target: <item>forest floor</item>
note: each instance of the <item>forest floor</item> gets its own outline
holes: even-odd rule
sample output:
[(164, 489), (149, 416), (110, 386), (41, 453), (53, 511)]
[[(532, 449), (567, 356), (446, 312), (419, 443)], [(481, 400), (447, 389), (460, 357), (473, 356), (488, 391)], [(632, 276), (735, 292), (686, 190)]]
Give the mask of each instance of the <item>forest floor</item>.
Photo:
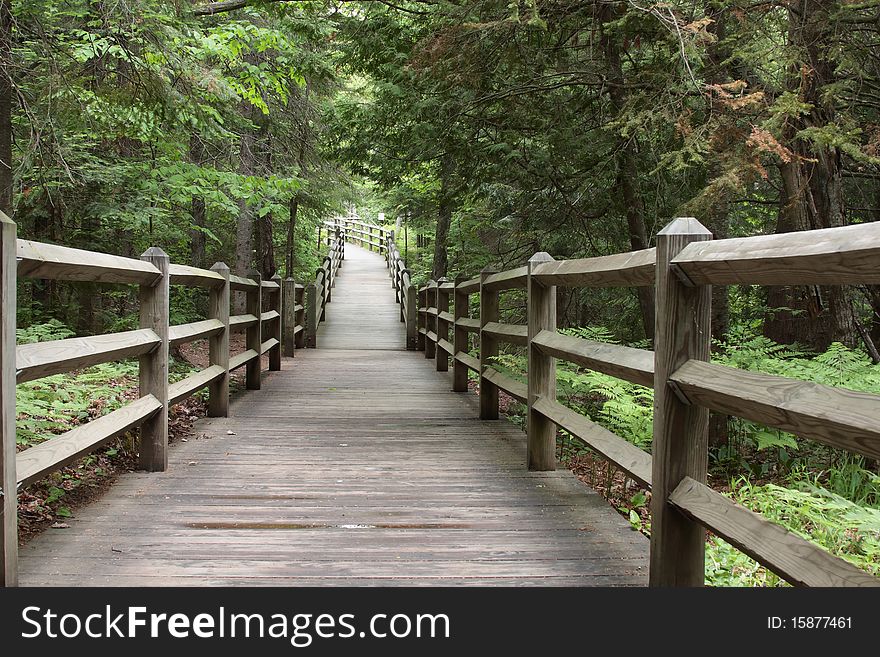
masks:
[[(19, 492), (19, 542), (23, 545), (41, 532), (51, 529), (63, 530), (69, 527), (66, 520), (75, 515), (76, 511), (106, 493), (120, 474), (137, 470), (136, 432), (129, 433), (108, 443), (100, 449)], [(171, 407), (169, 423), (169, 444), (201, 438), (194, 429), (194, 423), (206, 413), (205, 394), (197, 394)], [(174, 355), (177, 365), (194, 370), (203, 369), (209, 365), (207, 340), (181, 345)], [(138, 395), (137, 381), (126, 376), (107, 383), (123, 388), (123, 397), (133, 401)], [(93, 419), (103, 414), (105, 400), (96, 397), (89, 406), (88, 419)], [(244, 387), (244, 368), (231, 372), (231, 389), (233, 393)], [(233, 334), (230, 340), (230, 352), (235, 353), (244, 350), (244, 334)], [(264, 355), (262, 368), (268, 367), (268, 356)]]

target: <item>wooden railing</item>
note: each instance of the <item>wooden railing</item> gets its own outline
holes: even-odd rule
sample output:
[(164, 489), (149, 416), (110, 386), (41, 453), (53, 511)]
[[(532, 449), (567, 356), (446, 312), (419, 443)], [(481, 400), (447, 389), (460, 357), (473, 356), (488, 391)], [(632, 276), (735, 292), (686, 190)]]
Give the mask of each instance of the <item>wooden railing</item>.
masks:
[[(658, 234), (656, 249), (586, 259), (555, 261), (548, 253), (536, 253), (525, 266), (502, 272), (486, 269), (476, 278), (432, 281), (417, 291), (416, 344), (441, 372), (453, 368), (453, 390), (466, 392), (469, 369), (478, 375), (481, 419), (498, 419), (500, 389), (527, 406), (527, 461), (529, 470), (555, 470), (557, 429), (562, 429), (652, 490), (650, 581), (651, 586), (700, 586), (704, 583), (705, 528), (713, 532), (793, 584), (808, 586), (878, 586), (880, 580), (742, 507), (706, 486), (709, 410), (737, 416), (876, 459), (880, 458), (880, 396), (710, 364), (710, 285), (808, 285), (880, 283), (880, 223), (776, 235), (711, 241), (711, 234), (695, 219), (676, 219)], [(557, 333), (556, 287), (656, 287), (655, 352), (598, 342)], [(652, 455), (556, 401), (556, 358), (654, 389), (654, 426)], [(510, 378), (493, 366), (501, 342), (527, 347), (527, 384)], [(527, 325), (500, 323), (499, 298), (503, 292), (524, 288), (528, 301)], [(408, 312), (416, 289), (391, 266), (399, 301)], [(469, 317), (470, 296), (479, 295), (479, 317)], [(478, 356), (472, 355), (470, 336), (474, 334)]]
[(386, 250), (387, 242), (387, 237), (391, 232), (377, 225), (349, 218), (340, 217), (332, 221), (323, 222), (329, 234), (334, 234), (338, 230), (344, 231), (346, 239), (372, 251), (381, 253)]
[(320, 267), (316, 269), (314, 281), (307, 287), (305, 308), (306, 316), (306, 325), (305, 346), (311, 348), (317, 348), (317, 335), (319, 324), (326, 320), (326, 305), (332, 301), (332, 290), (335, 285), (337, 273), (344, 260), (345, 233), (337, 226), (335, 232), (329, 235), (328, 254), (324, 258)]
[[(229, 405), (229, 372), (245, 366), (247, 389), (260, 389), (261, 355), (268, 354), (269, 371), (281, 370), (282, 342), (286, 355), (293, 356), (295, 348), (304, 346), (305, 323), (304, 288), (290, 279), (262, 280), (255, 271), (246, 277), (232, 275), (226, 265), (218, 262), (210, 270), (174, 264), (160, 248), (150, 248), (140, 260), (18, 239), (15, 224), (0, 212), (0, 300), (3, 310), (0, 322), (0, 492), (2, 496), (2, 536), (0, 540), (0, 585), (13, 586), (17, 580), (17, 489), (45, 477), (131, 429), (140, 428), (139, 462), (142, 469), (161, 472), (167, 468), (168, 409), (202, 389), (208, 388), (208, 416), (227, 417)], [(103, 363), (139, 357), (139, 398), (121, 408), (16, 454), (16, 384)], [(131, 331), (21, 345), (16, 344), (16, 287), (19, 277), (139, 285), (140, 328)], [(209, 297), (207, 318), (183, 325), (169, 325), (170, 291), (177, 286), (207, 288)], [(174, 384), (168, 380), (169, 347), (203, 339), (209, 340), (209, 366)], [(309, 288), (316, 298), (314, 309), (322, 314), (345, 249), (340, 236)], [(230, 333), (246, 331), (246, 346), (240, 353), (229, 354)], [(245, 294), (245, 314), (230, 315), (231, 296), (237, 292)]]

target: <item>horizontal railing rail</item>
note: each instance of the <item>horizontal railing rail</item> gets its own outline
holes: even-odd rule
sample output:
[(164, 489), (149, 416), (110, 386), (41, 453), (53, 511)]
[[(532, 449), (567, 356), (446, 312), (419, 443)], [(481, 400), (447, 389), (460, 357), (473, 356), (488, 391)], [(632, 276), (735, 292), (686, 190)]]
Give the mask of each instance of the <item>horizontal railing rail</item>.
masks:
[[(694, 219), (677, 219), (659, 233), (656, 248), (592, 258), (557, 261), (545, 253), (537, 253), (526, 266), (499, 272), (486, 268), (478, 278), (432, 281), (412, 292), (415, 302), (415, 347), (434, 360), (437, 372), (453, 368), (453, 390), (467, 391), (469, 372), (477, 373), (481, 419), (498, 419), (499, 389), (527, 406), (527, 463), (530, 470), (553, 470), (556, 466), (556, 433), (560, 428), (652, 491), (651, 586), (698, 586), (704, 582), (705, 529), (711, 530), (794, 585), (833, 586), (880, 586), (880, 580), (712, 491), (707, 485), (708, 409), (754, 421), (875, 459), (880, 458), (880, 396), (737, 369), (709, 363), (711, 285), (747, 284), (751, 285), (860, 284), (880, 282), (880, 223), (784, 234), (712, 241), (710, 233)], [(597, 342), (557, 332), (556, 287), (641, 287), (655, 287), (656, 334), (654, 351)], [(556, 393), (556, 359), (654, 389), (654, 431), (651, 454), (558, 402)], [(516, 380), (493, 366), (501, 342), (525, 347), (528, 354), (527, 383)], [(499, 317), (500, 293), (526, 289), (527, 325), (504, 324)], [(389, 242), (391, 280), (400, 280), (393, 244)], [(479, 295), (479, 316), (470, 318), (470, 295)], [(409, 297), (396, 282), (397, 300), (405, 308)], [(474, 357), (469, 336), (476, 335)], [(408, 272), (404, 285), (412, 287)]]
[[(308, 285), (305, 291), (305, 302), (300, 310), (305, 310), (305, 323), (304, 336), (301, 340), (304, 346), (311, 348), (317, 348), (317, 336), (320, 323), (326, 320), (326, 305), (332, 301), (332, 291), (335, 285), (339, 269), (344, 261), (346, 232), (337, 225), (328, 245), (328, 253), (323, 259), (321, 266), (316, 269), (314, 281)], [(293, 342), (300, 338), (292, 337)]]

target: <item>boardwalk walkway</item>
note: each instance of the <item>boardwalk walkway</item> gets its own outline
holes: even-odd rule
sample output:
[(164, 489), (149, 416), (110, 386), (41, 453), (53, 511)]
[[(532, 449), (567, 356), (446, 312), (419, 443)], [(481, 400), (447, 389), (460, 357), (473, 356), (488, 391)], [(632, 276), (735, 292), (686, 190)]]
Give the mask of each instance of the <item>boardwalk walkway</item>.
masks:
[(294, 360), (284, 359), (282, 372), (264, 376), (262, 391), (238, 394), (228, 418), (200, 420), (195, 429), (203, 437), (173, 446), (167, 473), (123, 475), (104, 498), (77, 512), (68, 529), (49, 530), (22, 549), (21, 585), (570, 585), (647, 585), (647, 542), (603, 501), (566, 471), (535, 473), (526, 472), (524, 434), (507, 421), (480, 422), (474, 395), (451, 392), (448, 375), (435, 373), (422, 353), (403, 351), (404, 331), (381, 257), (350, 245), (315, 350), (300, 350)]

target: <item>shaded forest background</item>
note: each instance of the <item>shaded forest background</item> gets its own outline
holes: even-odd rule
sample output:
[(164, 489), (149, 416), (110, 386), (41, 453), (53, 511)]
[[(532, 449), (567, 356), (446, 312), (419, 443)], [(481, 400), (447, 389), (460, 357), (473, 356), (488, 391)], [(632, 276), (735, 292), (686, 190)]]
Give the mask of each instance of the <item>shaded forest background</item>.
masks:
[[(519, 265), (538, 250), (560, 258), (588, 257), (650, 247), (658, 230), (675, 216), (695, 216), (719, 238), (829, 227), (880, 220), (880, 1), (726, 0), (651, 2), (644, 0), (388, 1), (158, 0), (0, 0), (0, 207), (17, 221), (20, 237), (135, 257), (155, 244), (177, 261), (206, 267), (222, 259), (241, 275), (251, 270), (309, 280), (322, 255), (315, 231), (324, 220), (352, 213), (371, 221), (384, 211), (417, 281)], [(880, 287), (733, 288), (713, 291), (715, 357), (729, 364), (880, 392)], [(745, 471), (748, 487), (795, 476), (870, 511), (868, 539), (858, 538), (857, 552), (869, 562), (880, 552), (880, 486), (877, 465), (718, 416), (712, 425), (713, 463), (721, 480)], [(98, 333), (130, 327), (135, 320), (134, 291), (81, 284), (26, 282), (20, 287), (19, 325), (33, 336)], [(654, 323), (652, 290), (633, 292), (585, 290), (560, 292), (561, 325), (592, 338), (650, 347)], [(571, 401), (636, 443), (650, 435), (649, 401), (640, 392), (579, 371), (567, 373)], [(203, 298), (176, 296), (173, 311), (177, 323), (200, 318)], [(643, 525), (645, 504), (624, 485), (618, 501)], [(522, 299), (512, 298), (503, 310), (514, 321), (522, 316)], [(801, 528), (807, 536), (823, 523), (812, 517)], [(523, 363), (511, 352), (505, 362), (514, 373)]]

